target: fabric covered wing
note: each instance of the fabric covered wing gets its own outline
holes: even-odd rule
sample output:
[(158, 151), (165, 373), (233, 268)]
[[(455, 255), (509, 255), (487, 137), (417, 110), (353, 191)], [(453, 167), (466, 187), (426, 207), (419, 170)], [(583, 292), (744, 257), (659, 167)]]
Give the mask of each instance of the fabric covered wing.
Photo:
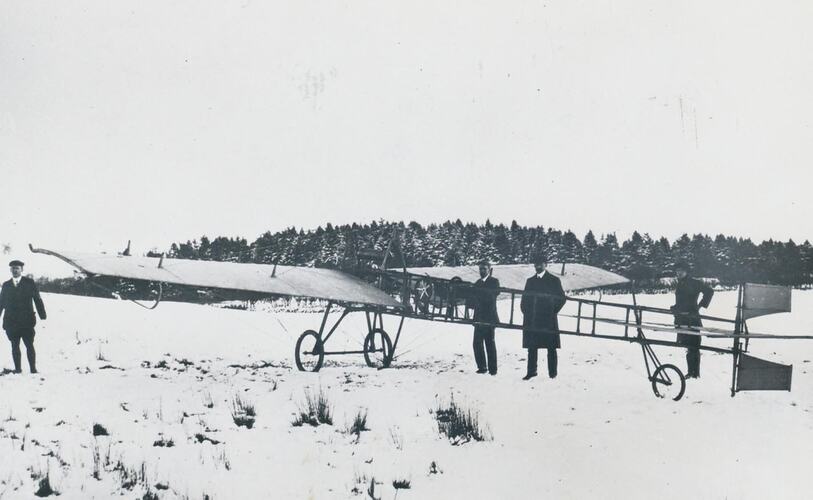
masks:
[(89, 275), (109, 276), (202, 287), (220, 288), (289, 296), (314, 298), (346, 303), (401, 308), (401, 304), (389, 295), (375, 287), (349, 274), (336, 270), (288, 266), (276, 266), (263, 264), (223, 262), (177, 259), (111, 255), (70, 252), (59, 252), (31, 248), (32, 252), (52, 255), (63, 260)]
[[(564, 270), (562, 264), (552, 263), (547, 266), (547, 271), (560, 278), (563, 288), (566, 292), (627, 283), (630, 281), (618, 274), (595, 267), (581, 264), (564, 264)], [(500, 281), (501, 287), (522, 290), (528, 278), (535, 274), (534, 266), (529, 264), (508, 264), (504, 265), (494, 265), (492, 275)], [(467, 282), (473, 282), (480, 279), (478, 266), (445, 266), (443, 267), (424, 267), (406, 268), (409, 273), (444, 279), (458, 277)]]

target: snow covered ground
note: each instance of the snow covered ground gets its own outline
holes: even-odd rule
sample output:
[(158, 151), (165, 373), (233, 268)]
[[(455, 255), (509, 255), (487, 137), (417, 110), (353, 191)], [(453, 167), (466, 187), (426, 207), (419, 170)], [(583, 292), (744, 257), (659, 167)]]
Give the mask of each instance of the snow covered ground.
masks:
[[(500, 368), (497, 376), (475, 375), (471, 349), (471, 328), (418, 321), (407, 322), (394, 368), (380, 371), (366, 367), (361, 356), (334, 357), (317, 375), (292, 369), (295, 338), (305, 329), (318, 328), (320, 315), (233, 310), (165, 302), (152, 312), (119, 301), (43, 294), (50, 318), (38, 326), (37, 343), (40, 375), (0, 375), (0, 495), (1, 499), (31, 498), (47, 476), (50, 486), (65, 498), (141, 498), (148, 490), (160, 498), (367, 498), (371, 481), (376, 499), (479, 498), (810, 498), (813, 487), (813, 341), (752, 341), (752, 355), (794, 365), (793, 392), (752, 392), (730, 397), (731, 359), (725, 355), (703, 354), (701, 379), (689, 381), (686, 396), (679, 402), (656, 400), (649, 387), (639, 347), (620, 342), (564, 337), (558, 378), (522, 381), (525, 358), (518, 331), (497, 331)], [(439, 435), (433, 409), (451, 398), (476, 412), (494, 440), (454, 445)], [(813, 292), (794, 292), (794, 312), (750, 321), (752, 331), (813, 334)], [(293, 427), (291, 423), (309, 392), (321, 391), (328, 397), (334, 416), (334, 425)], [(365, 331), (363, 315), (350, 315), (331, 341), (359, 347)], [(254, 428), (238, 427), (231, 416), (235, 397), (256, 407)], [(733, 318), (735, 292), (718, 292), (710, 313)], [(359, 410), (367, 411), (369, 430), (357, 437), (346, 432)], [(662, 360), (685, 368), (684, 353), (676, 349), (655, 348)], [(639, 297), (642, 304), (662, 306), (672, 303), (669, 294)], [(7, 344), (0, 344), (0, 366), (11, 367)], [(393, 480), (408, 480), (411, 488), (395, 490)], [(109, 435), (93, 436), (94, 423), (102, 425)], [(394, 318), (384, 325), (394, 331)]]

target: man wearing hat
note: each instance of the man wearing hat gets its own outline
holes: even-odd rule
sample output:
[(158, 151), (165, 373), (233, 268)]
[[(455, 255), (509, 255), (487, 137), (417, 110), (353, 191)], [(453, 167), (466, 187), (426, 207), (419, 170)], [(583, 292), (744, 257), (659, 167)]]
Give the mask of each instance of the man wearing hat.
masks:
[(40, 318), (46, 320), (46, 311), (35, 282), (30, 278), (22, 276), (24, 263), (18, 260), (14, 260), (9, 263), (12, 278), (2, 284), (0, 291), (0, 316), (4, 313), (2, 325), (12, 346), (12, 355), (15, 369), (15, 373), (21, 373), (21, 359), (20, 340), (25, 344), (29, 366), (31, 373), (37, 373), (36, 366), (36, 356), (34, 346), (34, 342), (36, 318), (34, 312), (34, 305)]
[(535, 270), (535, 274), (527, 280), (521, 302), (521, 310), (523, 314), (523, 348), (528, 349), (527, 372), (523, 380), (528, 380), (537, 375), (538, 348), (543, 348), (547, 349), (547, 361), (549, 377), (554, 379), (557, 375), (558, 363), (557, 350), (560, 346), (560, 338), (557, 315), (567, 301), (559, 278), (546, 271), (547, 259), (543, 253), (539, 252), (532, 257)]
[(487, 372), (494, 376), (497, 372), (497, 359), (495, 337), (495, 328), (493, 324), (499, 322), (496, 304), (496, 300), (499, 294), (500, 282), (492, 276), (492, 267), (488, 260), (479, 261), (478, 268), (481, 278), (474, 283), (474, 310), (473, 319), (476, 323), (474, 328), (473, 345), (474, 355), (478, 374), (483, 374)]
[[(689, 277), (691, 269), (686, 262), (680, 262), (675, 265), (677, 280), (675, 291), (675, 304), (670, 308), (674, 315), (674, 324), (679, 327), (683, 327), (693, 330), (702, 325), (699, 309), (708, 307), (714, 293), (713, 289), (703, 281)], [(687, 378), (699, 378), (701, 335), (678, 333), (677, 337), (678, 343), (687, 346), (686, 358), (688, 367)], [(698, 298), (702, 293), (702, 299), (698, 304)]]

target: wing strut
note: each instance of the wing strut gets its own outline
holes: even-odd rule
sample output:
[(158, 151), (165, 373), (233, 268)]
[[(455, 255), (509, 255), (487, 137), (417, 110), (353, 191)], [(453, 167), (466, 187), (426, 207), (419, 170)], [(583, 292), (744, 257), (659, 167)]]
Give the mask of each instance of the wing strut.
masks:
[[(163, 293), (163, 283), (158, 281), (158, 295), (155, 301), (151, 305), (147, 305), (137, 300), (133, 299), (125, 299), (139, 306), (148, 310), (152, 310), (156, 308), (162, 299)], [(113, 296), (117, 296), (117, 292), (96, 282), (90, 277), (87, 281), (96, 287), (109, 293)]]

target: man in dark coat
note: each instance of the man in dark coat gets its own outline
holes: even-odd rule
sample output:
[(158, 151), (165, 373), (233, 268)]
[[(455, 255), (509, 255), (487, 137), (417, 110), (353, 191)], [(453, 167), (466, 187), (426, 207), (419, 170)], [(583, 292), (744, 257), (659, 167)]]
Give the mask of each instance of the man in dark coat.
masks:
[(479, 266), (480, 279), (473, 284), (472, 297), (474, 311), (473, 318), (474, 322), (486, 324), (475, 324), (473, 342), (474, 355), (478, 374), (483, 374), (487, 372), (495, 376), (497, 372), (497, 359), (495, 337), (495, 328), (493, 324), (499, 322), (496, 303), (500, 285), (498, 280), (492, 276), (492, 267), (488, 261), (480, 261)]
[(527, 373), (523, 380), (528, 380), (537, 375), (538, 348), (546, 348), (549, 378), (555, 378), (557, 374), (558, 363), (557, 350), (560, 346), (560, 338), (557, 315), (567, 301), (559, 278), (546, 271), (547, 259), (542, 255), (538, 255), (533, 258), (536, 274), (527, 280), (521, 302), (521, 310), (523, 314), (523, 348), (528, 349)]
[[(670, 308), (674, 315), (674, 325), (691, 329), (702, 326), (699, 309), (708, 307), (714, 293), (713, 289), (702, 281), (689, 277), (690, 269), (686, 263), (678, 263), (675, 267), (677, 278), (675, 293), (676, 303)], [(688, 368), (687, 378), (699, 378), (701, 335), (679, 333), (676, 338), (680, 344), (687, 346), (687, 352), (686, 356)], [(698, 298), (702, 293), (702, 299), (698, 304)]]
[(21, 359), (20, 340), (25, 344), (29, 366), (31, 373), (37, 373), (36, 366), (36, 356), (34, 346), (34, 342), (36, 318), (34, 312), (34, 305), (40, 318), (46, 320), (46, 311), (35, 282), (30, 278), (22, 276), (24, 263), (18, 260), (14, 260), (9, 263), (12, 279), (3, 283), (0, 292), (0, 316), (4, 313), (2, 325), (12, 346), (12, 355), (15, 369), (15, 373), (21, 373)]

